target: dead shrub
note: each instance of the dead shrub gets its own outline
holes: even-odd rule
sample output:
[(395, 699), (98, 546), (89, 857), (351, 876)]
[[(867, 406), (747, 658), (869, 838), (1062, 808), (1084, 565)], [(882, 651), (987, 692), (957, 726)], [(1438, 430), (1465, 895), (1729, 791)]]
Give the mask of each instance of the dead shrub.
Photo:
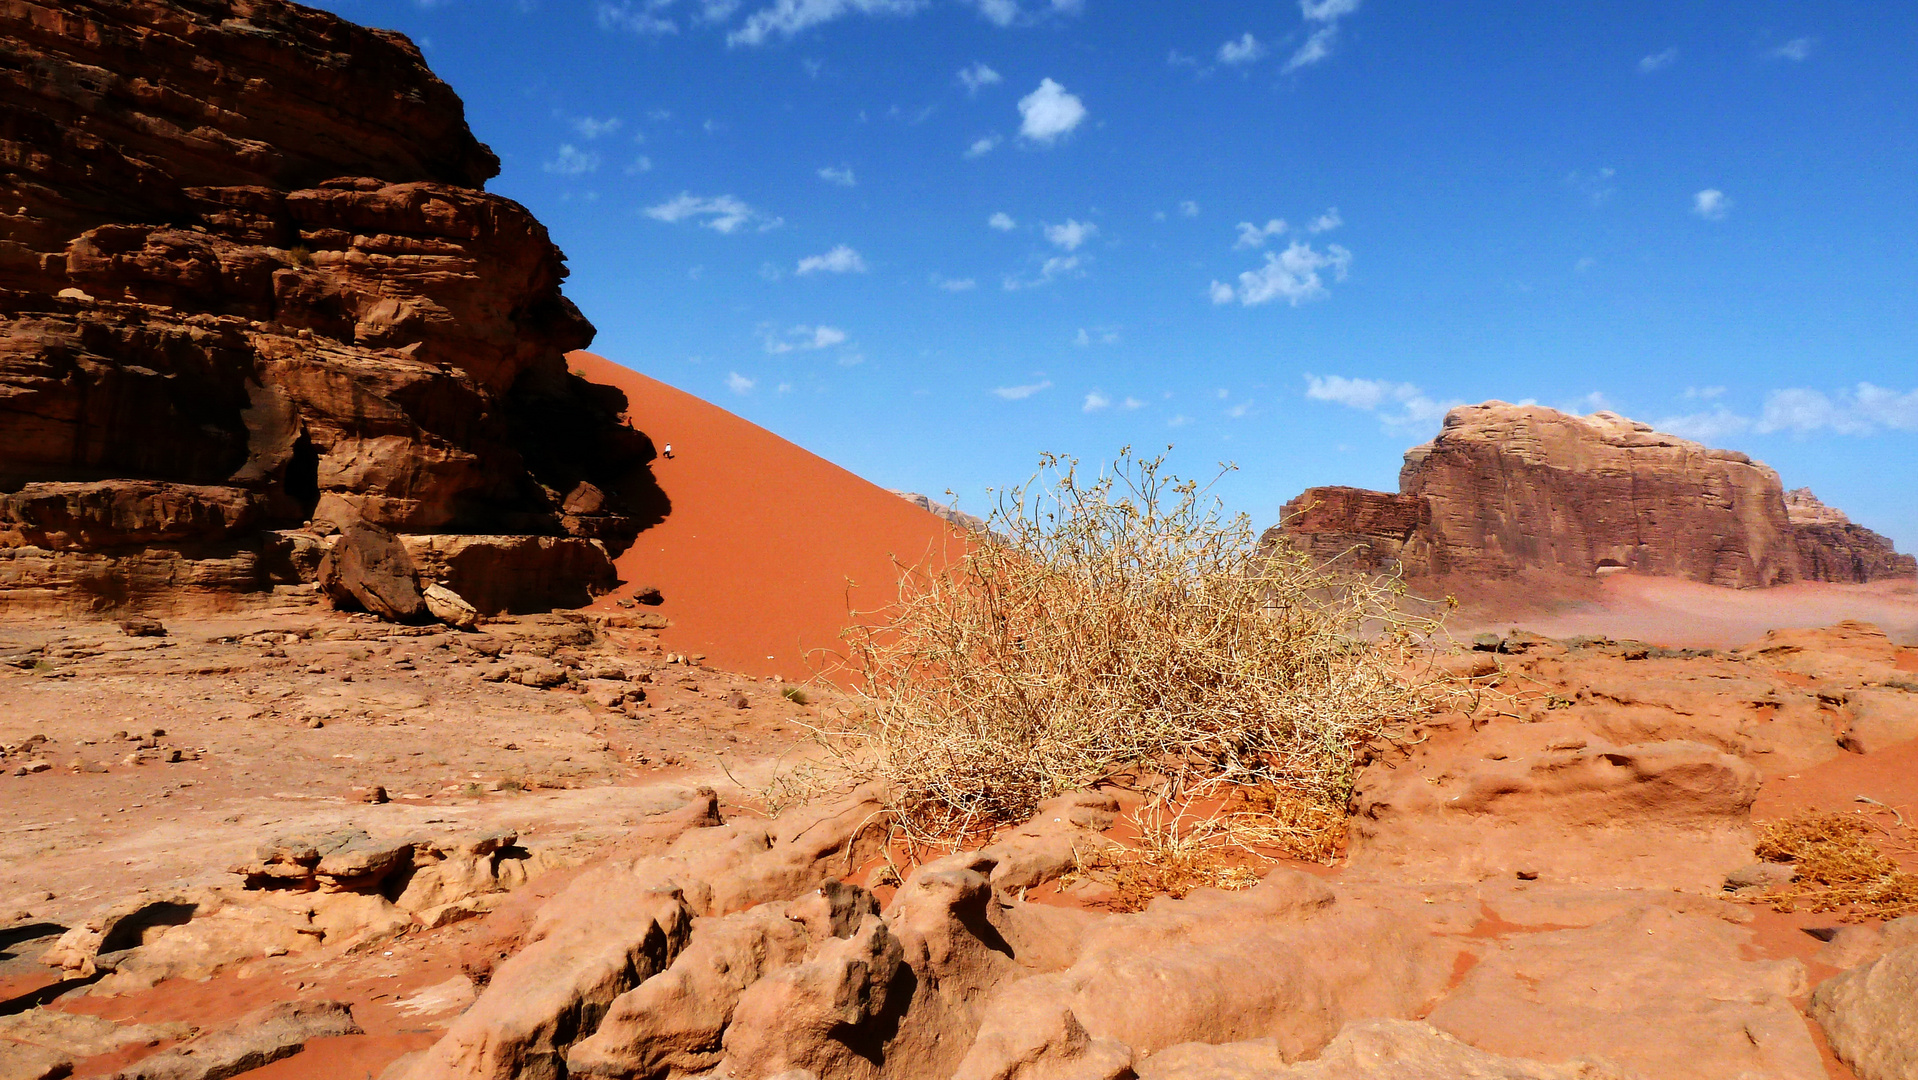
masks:
[(1762, 824), (1755, 850), (1760, 859), (1794, 865), (1794, 879), (1757, 898), (1782, 912), (1794, 911), (1801, 903), (1814, 912), (1844, 911), (1844, 920), (1887, 919), (1918, 913), (1918, 875), (1902, 870), (1891, 852), (1914, 855), (1912, 831), (1899, 816), (1891, 826), (1863, 812), (1849, 814), (1806, 811), (1788, 819)]
[(1269, 828), (1303, 850), (1324, 852), (1324, 836), (1341, 824), (1361, 750), (1428, 707), (1430, 688), (1403, 679), (1405, 654), (1437, 624), (1402, 614), (1397, 580), (1332, 573), (1290, 550), (1261, 554), (1246, 516), (1226, 517), (1206, 488), (1162, 473), (1163, 459), (1135, 460), (1127, 449), (1111, 467), (1088, 481), (1073, 460), (1048, 455), (1033, 480), (1002, 495), (989, 524), (1002, 541), (981, 539), (952, 566), (905, 572), (898, 603), (849, 634), (849, 664), (859, 704), (827, 738), (841, 768), (888, 786), (902, 825), (917, 839), (949, 838), (1028, 818), (1042, 800), (1124, 771), (1147, 779), (1169, 804), (1212, 784), (1271, 785), (1292, 795), (1268, 808)]

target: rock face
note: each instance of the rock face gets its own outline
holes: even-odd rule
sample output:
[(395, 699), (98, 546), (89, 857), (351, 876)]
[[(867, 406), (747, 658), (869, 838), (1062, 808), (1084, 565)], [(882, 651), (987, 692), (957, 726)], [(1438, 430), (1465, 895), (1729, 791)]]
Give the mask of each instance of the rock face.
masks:
[(0, 429), (0, 604), (137, 604), (163, 590), (224, 592), (311, 580), (329, 535), (361, 522), (393, 533), (569, 536), (603, 563), (664, 511), (648, 470), (651, 442), (620, 422), (624, 395), (569, 374), (564, 354), (590, 341), (594, 330), (562, 294), (563, 257), (525, 208), (480, 189), (498, 162), (467, 128), (460, 103), (407, 39), (280, 0), (30, 0), (0, 8), (0, 86)]
[(1616, 568), (1734, 587), (1764, 587), (1802, 580), (1860, 582), (1918, 573), (1918, 562), (1893, 552), (1891, 542), (1846, 520), (1800, 488), (1789, 505), (1776, 472), (1738, 452), (1707, 448), (1606, 411), (1582, 418), (1542, 407), (1490, 403), (1453, 409), (1435, 440), (1407, 451), (1397, 495), (1346, 488), (1313, 488), (1286, 505), (1283, 520), (1265, 538), (1361, 570), (1400, 569), (1409, 575), (1464, 574), (1499, 577), (1531, 569), (1583, 576)]

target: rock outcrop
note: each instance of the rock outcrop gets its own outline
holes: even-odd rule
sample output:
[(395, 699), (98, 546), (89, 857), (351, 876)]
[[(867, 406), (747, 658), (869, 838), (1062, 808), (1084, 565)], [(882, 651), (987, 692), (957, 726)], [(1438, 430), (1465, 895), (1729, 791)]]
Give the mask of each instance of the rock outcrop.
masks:
[(1489, 403), (1452, 409), (1436, 439), (1407, 451), (1397, 494), (1338, 487), (1313, 488), (1285, 505), (1281, 520), (1264, 538), (1362, 571), (1399, 569), (1410, 576), (1457, 574), (1500, 577), (1534, 569), (1578, 576), (1623, 569), (1735, 587), (1763, 587), (1803, 580), (1861, 582), (1918, 573), (1918, 561), (1894, 552), (1890, 541), (1845, 519), (1800, 488), (1788, 501), (1776, 472), (1739, 452), (1711, 449), (1606, 411), (1581, 418), (1542, 407)]
[(468, 130), (458, 97), (429, 71), (410, 40), (281, 0), (25, 0), (0, 10), (0, 218), (0, 606), (116, 607), (312, 581), (334, 533), (361, 524), (404, 535), (536, 536), (553, 542), (516, 548), (518, 558), (601, 566), (665, 509), (648, 470), (651, 442), (621, 422), (624, 395), (570, 374), (564, 354), (589, 342), (594, 330), (560, 291), (564, 258), (524, 207), (481, 190), (498, 161)]

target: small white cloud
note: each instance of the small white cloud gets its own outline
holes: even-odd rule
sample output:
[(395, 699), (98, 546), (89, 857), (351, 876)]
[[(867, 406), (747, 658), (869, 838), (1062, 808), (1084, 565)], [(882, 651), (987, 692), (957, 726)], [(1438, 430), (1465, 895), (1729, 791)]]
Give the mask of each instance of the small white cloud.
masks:
[(1000, 28), (1007, 28), (1020, 23), (1029, 23), (1050, 15), (1065, 15), (1078, 13), (1083, 7), (1083, 0), (1034, 0), (1032, 10), (1025, 9), (1018, 0), (968, 0), (985, 19)]
[(783, 219), (763, 214), (731, 195), (703, 198), (683, 192), (674, 198), (645, 210), (646, 216), (669, 224), (692, 219), (704, 219), (699, 223), (722, 234), (730, 235), (750, 226), (761, 232), (776, 228), (783, 224)]
[(1227, 303), (1236, 298), (1244, 307), (1258, 306), (1275, 300), (1283, 300), (1295, 307), (1305, 302), (1329, 296), (1319, 272), (1327, 270), (1335, 281), (1344, 279), (1352, 259), (1351, 252), (1334, 243), (1321, 253), (1308, 244), (1295, 240), (1284, 253), (1265, 252), (1265, 266), (1239, 274), (1237, 290), (1216, 281), (1210, 286), (1211, 299), (1216, 304)]
[(1875, 434), (1882, 429), (1918, 433), (1918, 390), (1899, 392), (1862, 382), (1850, 390), (1829, 394), (1817, 390), (1798, 388), (1775, 391), (1768, 395), (1761, 416), (1754, 426), (1759, 433), (1786, 432), (1800, 436), (1822, 431), (1859, 436)]
[(1307, 374), (1305, 378), (1307, 399), (1330, 402), (1377, 415), (1388, 428), (1408, 428), (1436, 423), (1461, 402), (1434, 400), (1413, 384), (1374, 379), (1327, 376), (1323, 377)]
[(987, 20), (1002, 28), (1011, 26), (1021, 14), (1017, 0), (975, 0), (975, 5)]
[(1109, 397), (1100, 391), (1094, 390), (1085, 395), (1082, 406), (1082, 412), (1091, 413), (1102, 411), (1110, 407), (1113, 403)]
[(671, 6), (672, 0), (644, 0), (640, 2), (625, 1), (620, 3), (601, 3), (597, 10), (597, 21), (602, 29), (620, 29), (641, 34), (661, 35), (677, 33), (679, 27), (672, 19), (661, 16), (660, 12)]
[(1659, 52), (1645, 56), (1638, 62), (1637, 67), (1640, 73), (1648, 74), (1673, 66), (1679, 55), (1679, 51), (1674, 45)]
[(1339, 20), (1357, 10), (1360, 0), (1300, 0), (1301, 13), (1306, 22), (1320, 24), (1295, 51), (1284, 67), (1285, 72), (1289, 72), (1321, 62), (1330, 55), (1338, 34)]
[(1239, 65), (1253, 62), (1263, 57), (1266, 52), (1265, 46), (1256, 39), (1252, 33), (1246, 32), (1239, 39), (1229, 40), (1221, 45), (1216, 56), (1221, 63), (1229, 65)]
[(1242, 419), (1252, 411), (1253, 403), (1249, 401), (1244, 401), (1231, 406), (1224, 410), (1224, 415), (1233, 419)]
[(1001, 140), (1000, 135), (994, 134), (980, 137), (968, 146), (964, 156), (968, 158), (976, 158), (988, 154), (998, 146)]
[(600, 163), (599, 155), (581, 151), (570, 144), (562, 144), (556, 157), (542, 164), (543, 171), (551, 174), (569, 176), (577, 176), (596, 171)]
[(783, 332), (765, 331), (764, 344), (767, 352), (776, 355), (799, 351), (813, 351), (843, 344), (847, 341), (847, 335), (843, 330), (825, 325), (807, 325), (801, 324)]
[(1030, 141), (1044, 145), (1052, 144), (1078, 127), (1086, 117), (1087, 111), (1080, 98), (1066, 91), (1064, 87), (1050, 78), (1044, 78), (1038, 88), (1019, 101), (1018, 108), (1022, 118), (1021, 135)]
[(1727, 215), (1732, 204), (1731, 200), (1719, 189), (1706, 189), (1698, 192), (1693, 196), (1693, 213), (1707, 220), (1721, 220)]
[(1263, 227), (1250, 222), (1242, 222), (1237, 225), (1238, 235), (1234, 245), (1234, 249), (1257, 248), (1264, 247), (1268, 240), (1284, 233), (1288, 227), (1286, 222), (1281, 219), (1271, 219)]
[(1027, 279), (1009, 276), (1004, 279), (1002, 284), (1005, 291), (1013, 291), (1046, 285), (1061, 277), (1070, 276), (1083, 276), (1082, 257), (1078, 255), (1062, 255), (1046, 259), (1035, 277)]
[(1584, 256), (1575, 261), (1573, 266), (1574, 272), (1582, 274), (1588, 272), (1597, 265), (1597, 259), (1591, 256)]
[(801, 258), (795, 272), (802, 277), (816, 273), (865, 273), (868, 267), (863, 259), (854, 249), (842, 244), (823, 254)]
[(1044, 228), (1044, 235), (1049, 242), (1066, 251), (1075, 251), (1098, 232), (1096, 224), (1079, 222), (1069, 218), (1065, 223), (1057, 225), (1049, 225)]
[(967, 91), (968, 95), (975, 95), (981, 88), (1001, 83), (1003, 80), (1000, 74), (982, 62), (977, 62), (959, 71), (958, 78)]
[(624, 169), (626, 176), (638, 175), (649, 171), (654, 167), (651, 159), (644, 155), (640, 155)]
[(931, 278), (933, 284), (940, 289), (950, 292), (972, 291), (977, 286), (974, 278), (950, 279), (936, 273)]
[(793, 384), (789, 382), (781, 382), (776, 388), (775, 392), (780, 395), (786, 395), (791, 393), (794, 388)]
[(726, 380), (727, 388), (736, 395), (745, 395), (751, 392), (757, 384), (756, 380), (742, 375), (736, 372), (730, 372)]
[(1178, 428), (1188, 425), (1191, 421), (1191, 417), (1183, 414), (1178, 414), (1168, 419), (1167, 424), (1169, 427)]
[(990, 228), (1000, 231), (1012, 231), (1017, 227), (1016, 222), (1012, 217), (1003, 212), (995, 212), (988, 218), (987, 223)]
[(1597, 207), (1609, 201), (1616, 192), (1616, 168), (1605, 167), (1590, 172), (1575, 170), (1566, 175), (1565, 184), (1588, 198), (1592, 206)]
[(1023, 385), (1000, 387), (993, 389), (991, 393), (1005, 400), (1024, 400), (1053, 386), (1051, 380), (1043, 380), (1036, 383)]
[(774, 0), (773, 4), (751, 14), (741, 26), (727, 35), (727, 45), (761, 45), (773, 35), (789, 38), (809, 28), (851, 14), (903, 16), (912, 14), (926, 6), (924, 0)]
[(1326, 232), (1342, 226), (1344, 222), (1337, 208), (1332, 206), (1327, 211), (1313, 219), (1307, 227), (1308, 231), (1315, 234)]
[(1714, 400), (1723, 396), (1728, 391), (1726, 386), (1708, 386), (1706, 387), (1688, 387), (1681, 395), (1685, 400)]
[(1180, 202), (1178, 210), (1181, 216), (1190, 217), (1196, 217), (1200, 212), (1199, 204), (1195, 201), (1189, 200)]
[(1704, 443), (1711, 444), (1731, 436), (1748, 432), (1754, 424), (1750, 419), (1736, 413), (1724, 406), (1720, 405), (1703, 412), (1665, 417), (1652, 421), (1652, 425), (1656, 430)]
[(1784, 59), (1796, 62), (1802, 62), (1810, 56), (1817, 39), (1810, 37), (1796, 38), (1766, 52), (1767, 58)]
[(851, 187), (856, 185), (856, 180), (853, 170), (848, 166), (836, 167), (827, 166), (817, 170), (817, 175), (824, 181), (841, 186)]
[(782, 280), (784, 275), (780, 267), (770, 261), (762, 262), (758, 275), (764, 280), (771, 282), (776, 282)]
[(1127, 396), (1119, 405), (1120, 408), (1127, 411), (1133, 411), (1144, 407), (1145, 403), (1141, 400), (1131, 396)]
[(622, 127), (622, 121), (618, 118), (609, 118), (602, 120), (590, 117), (583, 117), (573, 121), (573, 127), (582, 137), (590, 140), (614, 133)]

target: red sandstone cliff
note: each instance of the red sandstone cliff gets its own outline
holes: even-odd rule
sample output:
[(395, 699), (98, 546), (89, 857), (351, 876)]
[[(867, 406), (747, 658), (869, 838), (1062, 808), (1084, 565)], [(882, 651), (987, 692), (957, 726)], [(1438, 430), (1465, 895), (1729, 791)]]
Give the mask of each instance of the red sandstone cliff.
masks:
[(1315, 487), (1286, 505), (1282, 522), (1266, 535), (1321, 558), (1341, 557), (1356, 569), (1400, 568), (1410, 576), (1455, 573), (1495, 577), (1531, 569), (1583, 576), (1612, 566), (1734, 587), (1771, 586), (1796, 580), (1861, 581), (1914, 574), (1913, 557), (1894, 554), (1889, 540), (1853, 524), (1800, 489), (1789, 508), (1777, 473), (1737, 452), (1711, 449), (1607, 412), (1580, 418), (1541, 407), (1489, 403), (1452, 410), (1435, 440), (1407, 451), (1398, 494)]
[(504, 546), (611, 577), (604, 544), (616, 550), (661, 512), (648, 439), (619, 423), (624, 396), (569, 374), (564, 353), (590, 342), (594, 330), (560, 292), (564, 258), (524, 207), (480, 190), (498, 161), (468, 130), (460, 102), (407, 39), (280, 0), (13, 0), (0, 11), (0, 287), (0, 604), (82, 597), (97, 607), (183, 587), (241, 591), (312, 578), (331, 533), (360, 522), (400, 534), (538, 534), (553, 542)]

